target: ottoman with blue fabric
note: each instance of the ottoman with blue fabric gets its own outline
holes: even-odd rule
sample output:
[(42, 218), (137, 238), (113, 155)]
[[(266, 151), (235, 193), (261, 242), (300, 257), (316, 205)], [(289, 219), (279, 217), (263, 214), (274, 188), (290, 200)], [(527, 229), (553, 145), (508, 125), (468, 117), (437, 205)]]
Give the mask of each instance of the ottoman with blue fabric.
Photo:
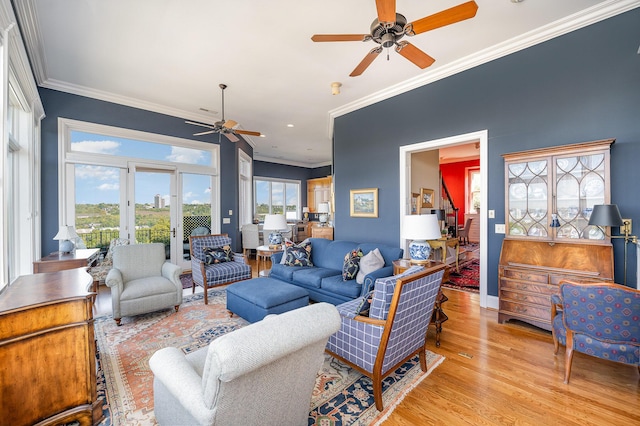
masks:
[(227, 309), (252, 323), (262, 320), (267, 314), (279, 314), (309, 305), (308, 292), (303, 288), (274, 279), (265, 277), (261, 277), (242, 281), (229, 285), (226, 290), (227, 296)]

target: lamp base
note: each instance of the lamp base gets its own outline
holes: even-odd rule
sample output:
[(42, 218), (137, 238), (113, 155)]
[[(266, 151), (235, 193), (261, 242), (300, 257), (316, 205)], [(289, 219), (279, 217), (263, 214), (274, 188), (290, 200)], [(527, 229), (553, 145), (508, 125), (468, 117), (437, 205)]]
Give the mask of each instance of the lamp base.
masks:
[(425, 241), (415, 240), (417, 241), (412, 241), (409, 245), (409, 250), (410, 258), (412, 262), (424, 262), (428, 260), (431, 253), (431, 247), (429, 243)]
[(73, 242), (69, 240), (61, 240), (59, 243), (59, 251), (63, 253), (69, 253), (73, 251), (75, 247)]
[(270, 245), (278, 245), (283, 243), (283, 240), (282, 235), (278, 232), (273, 232), (269, 234), (268, 239)]

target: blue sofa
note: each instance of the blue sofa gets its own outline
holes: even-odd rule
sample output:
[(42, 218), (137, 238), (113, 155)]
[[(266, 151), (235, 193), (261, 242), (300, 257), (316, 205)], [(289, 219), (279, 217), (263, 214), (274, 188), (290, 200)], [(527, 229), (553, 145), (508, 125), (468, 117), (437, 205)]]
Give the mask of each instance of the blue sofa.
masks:
[[(331, 303), (337, 305), (357, 298), (366, 294), (373, 286), (376, 279), (393, 275), (393, 260), (402, 258), (404, 249), (373, 243), (361, 243), (339, 240), (335, 241), (319, 238), (310, 238), (311, 246), (311, 260), (314, 267), (288, 266), (280, 263), (283, 253), (277, 253), (271, 256), (272, 266), (270, 277), (302, 287), (309, 292), (309, 298), (314, 301)], [(359, 247), (365, 255), (376, 248), (378, 248), (385, 261), (385, 265), (380, 269), (370, 273), (366, 276), (362, 285), (353, 280), (343, 281), (342, 276), (342, 270), (345, 254)]]

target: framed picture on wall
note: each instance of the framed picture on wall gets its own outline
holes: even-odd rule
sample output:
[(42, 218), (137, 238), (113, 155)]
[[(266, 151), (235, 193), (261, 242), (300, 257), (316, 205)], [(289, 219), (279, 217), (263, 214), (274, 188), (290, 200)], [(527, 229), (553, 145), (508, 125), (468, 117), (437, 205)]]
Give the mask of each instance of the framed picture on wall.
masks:
[(378, 218), (378, 188), (369, 188), (367, 189), (362, 189), (350, 190), (350, 217), (361, 217)]
[(434, 190), (431, 189), (421, 188), (420, 199), (421, 197), (421, 208), (433, 208), (434, 196)]
[(419, 206), (418, 201), (420, 197), (420, 193), (412, 193), (411, 202), (411, 214), (419, 214)]

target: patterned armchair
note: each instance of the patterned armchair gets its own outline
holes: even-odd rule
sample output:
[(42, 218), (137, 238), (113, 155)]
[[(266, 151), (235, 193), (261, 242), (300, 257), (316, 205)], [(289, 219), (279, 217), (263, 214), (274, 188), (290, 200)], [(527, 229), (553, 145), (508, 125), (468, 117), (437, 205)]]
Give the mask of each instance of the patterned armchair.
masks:
[(210, 248), (219, 248), (227, 246), (231, 247), (231, 240), (227, 234), (215, 234), (217, 235), (194, 236), (190, 236), (190, 245), (193, 287), (191, 292), (195, 292), (195, 286), (198, 285), (204, 288), (204, 298), (205, 304), (208, 304), (208, 288), (251, 278), (251, 266), (246, 263), (243, 255), (239, 253), (233, 253), (233, 257), (231, 261), (219, 263), (208, 264), (206, 260), (207, 256), (204, 250)]
[(571, 371), (573, 350), (593, 356), (622, 363), (637, 365), (640, 373), (640, 291), (622, 285), (605, 283), (579, 283), (565, 280), (560, 282), (560, 294), (552, 296), (551, 305), (552, 334), (554, 343), (554, 354), (558, 353), (559, 344), (565, 345), (565, 374), (564, 383), (568, 384)]
[[(427, 372), (426, 357), (426, 342), (427, 332), (434, 306), (441, 284), (445, 266), (443, 264), (426, 270), (421, 266), (415, 266), (408, 269), (401, 275), (376, 279), (374, 290), (370, 294), (337, 306), (342, 322), (340, 330), (329, 338), (326, 350), (330, 355), (347, 363), (360, 372), (372, 378), (376, 408), (382, 412), (382, 380), (409, 359), (418, 354), (422, 370)], [(371, 299), (368, 317), (356, 313), (362, 313), (368, 299)]]

